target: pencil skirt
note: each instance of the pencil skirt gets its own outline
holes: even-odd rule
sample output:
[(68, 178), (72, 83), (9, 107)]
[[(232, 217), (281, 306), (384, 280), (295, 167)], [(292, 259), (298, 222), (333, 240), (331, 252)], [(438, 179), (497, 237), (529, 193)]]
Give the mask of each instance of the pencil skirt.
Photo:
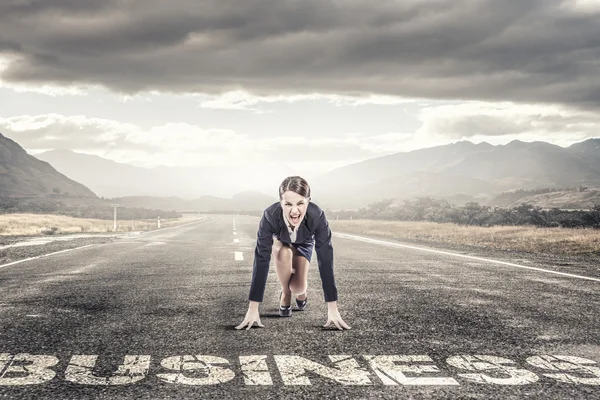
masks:
[[(312, 257), (312, 255), (315, 243), (313, 238), (313, 240), (309, 242), (295, 243), (291, 243), (291, 247), (292, 246), (296, 249), (299, 254), (303, 256), (310, 262)], [(276, 238), (276, 235), (273, 235), (274, 238)], [(284, 245), (288, 245), (285, 242)]]

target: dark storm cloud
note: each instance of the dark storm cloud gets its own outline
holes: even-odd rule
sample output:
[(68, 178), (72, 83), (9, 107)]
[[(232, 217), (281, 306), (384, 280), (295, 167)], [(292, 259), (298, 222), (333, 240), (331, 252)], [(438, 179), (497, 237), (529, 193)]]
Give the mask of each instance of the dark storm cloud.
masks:
[(49, 11), (67, 12), (71, 13), (86, 12), (103, 9), (112, 3), (110, 0), (105, 1), (85, 0), (54, 0), (50, 1), (42, 0), (3, 0), (1, 8), (5, 16), (12, 17), (28, 17), (34, 14), (43, 13)]
[(575, 1), (532, 0), (431, 0), (427, 1), (287, 0), (142, 1), (10, 0), (0, 4), (0, 51), (8, 54), (13, 63), (3, 72), (2, 79), (9, 82), (78, 83), (100, 84), (125, 93), (145, 90), (219, 92), (241, 88), (260, 94), (320, 92), (325, 93), (355, 94), (368, 92), (415, 97), (553, 102), (595, 106), (600, 99), (600, 81), (597, 77), (600, 58), (600, 13), (573, 6)]

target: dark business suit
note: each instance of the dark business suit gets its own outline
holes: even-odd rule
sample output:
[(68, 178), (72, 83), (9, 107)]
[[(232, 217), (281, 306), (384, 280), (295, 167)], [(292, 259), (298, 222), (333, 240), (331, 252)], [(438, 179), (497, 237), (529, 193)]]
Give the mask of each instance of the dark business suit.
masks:
[[(333, 268), (333, 249), (331, 239), (332, 235), (324, 211), (314, 203), (309, 202), (302, 223), (294, 229), (298, 229), (295, 243), (311, 242), (314, 238), (319, 270), (326, 303), (338, 300)], [(279, 201), (266, 208), (259, 223), (254, 259), (251, 288), (248, 300), (262, 302), (269, 269), (274, 235), (281, 241), (289, 245), (291, 244), (291, 239), (283, 217), (283, 211)]]

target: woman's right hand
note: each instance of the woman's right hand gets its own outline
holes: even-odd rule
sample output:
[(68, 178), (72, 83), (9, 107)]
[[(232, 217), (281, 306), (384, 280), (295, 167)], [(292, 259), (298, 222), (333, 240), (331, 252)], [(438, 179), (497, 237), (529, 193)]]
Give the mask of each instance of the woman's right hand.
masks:
[(246, 330), (249, 330), (253, 325), (255, 321), (259, 327), (265, 327), (261, 324), (258, 308), (258, 302), (250, 302), (249, 307), (244, 319), (241, 324), (235, 327), (235, 329), (241, 329), (247, 325)]

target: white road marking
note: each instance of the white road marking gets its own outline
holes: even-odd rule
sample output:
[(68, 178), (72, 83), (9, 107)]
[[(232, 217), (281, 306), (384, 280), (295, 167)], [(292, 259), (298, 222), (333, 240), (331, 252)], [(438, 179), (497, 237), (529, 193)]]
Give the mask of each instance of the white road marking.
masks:
[(234, 252), (235, 256), (235, 260), (241, 260), (245, 259), (243, 257), (243, 253), (241, 252)]
[[(600, 369), (595, 361), (579, 357), (558, 355), (541, 355), (527, 358), (526, 362), (538, 368), (555, 372), (553, 373), (544, 373), (543, 375), (564, 383), (579, 384), (600, 385)], [(581, 376), (565, 373), (564, 371), (574, 372)]]
[(273, 385), (273, 381), (269, 372), (267, 362), (266, 363), (267, 355), (252, 355), (250, 356), (241, 356), (239, 357), (245, 384), (248, 385)]
[(521, 265), (513, 263), (479, 257), (460, 254), (444, 251), (430, 249), (407, 245), (395, 243), (374, 239), (348, 234), (335, 232), (333, 235), (355, 240), (395, 247), (401, 247), (424, 251), (431, 252), (465, 258), (501, 264), (520, 268), (534, 270), (559, 275), (582, 279), (600, 282), (600, 278), (590, 277), (566, 273), (540, 268)]
[(439, 369), (433, 364), (433, 360), (428, 355), (402, 355), (382, 356), (364, 355), (363, 357), (369, 362), (370, 366), (376, 373), (385, 385), (460, 385), (455, 379), (447, 377), (439, 377), (435, 376), (431, 377), (425, 376), (420, 377), (406, 376), (405, 373), (422, 375), (424, 373), (440, 373)]
[(237, 235), (237, 232), (233, 232), (234, 235)]
[(41, 245), (45, 244), (50, 243), (54, 240), (50, 239), (47, 239), (43, 238), (42, 239), (38, 239), (24, 242), (19, 242), (12, 244), (8, 245), (0, 246), (0, 250), (13, 247), (21, 247), (32, 246)]
[(141, 380), (145, 377), (149, 369), (151, 357), (148, 355), (126, 355), (124, 358), (124, 363), (118, 366), (117, 370), (110, 377), (95, 376), (93, 372), (98, 355), (73, 355), (69, 363), (65, 372), (65, 380), (79, 384), (88, 385), (120, 385), (131, 384)]
[[(41, 384), (55, 378), (56, 372), (48, 368), (57, 365), (60, 360), (54, 356), (46, 355), (32, 355), (25, 353), (21, 353), (14, 355), (7, 353), (0, 353), (0, 386), (27, 385)], [(18, 376), (10, 376), (15, 374)]]
[(330, 355), (329, 357), (334, 364), (334, 368), (325, 366), (321, 364), (299, 356), (285, 355), (274, 355), (275, 360), (283, 381), (285, 385), (311, 385), (309, 378), (304, 375), (307, 370), (345, 385), (370, 385), (372, 384), (369, 378), (370, 373), (364, 369), (360, 367), (356, 360), (350, 356), (346, 355)]
[[(234, 372), (229, 369), (215, 365), (216, 364), (229, 364), (229, 361), (223, 358), (206, 355), (185, 355), (165, 358), (161, 361), (161, 365), (166, 369), (178, 371), (174, 373), (163, 373), (157, 374), (157, 377), (164, 382), (171, 383), (180, 383), (188, 385), (212, 385), (227, 382), (233, 379), (235, 376)], [(184, 371), (199, 371), (206, 376), (197, 378), (185, 376)]]
[(45, 257), (57, 254), (76, 250), (93, 246), (97, 246), (99, 244), (91, 244), (89, 245), (81, 246), (76, 248), (70, 249), (61, 250), (56, 252), (46, 254), (38, 256), (26, 258), (21, 260), (19, 260), (12, 262), (6, 264), (0, 265), (0, 269), (1, 268), (20, 263)]
[(35, 237), (24, 241), (2, 246), (0, 246), (0, 250), (13, 247), (20, 247), (41, 245), (53, 242), (54, 241), (69, 241), (81, 238), (100, 237), (117, 237), (122, 235), (113, 233), (111, 234), (78, 234), (54, 236), (50, 237)]
[(458, 373), (459, 376), (471, 382), (488, 384), (509, 385), (519, 385), (530, 384), (538, 381), (539, 377), (531, 371), (517, 367), (515, 362), (509, 359), (490, 355), (460, 355), (450, 357), (446, 360), (447, 364), (457, 368), (472, 371), (489, 371), (491, 375), (480, 373)]
[[(161, 366), (172, 372), (155, 374), (162, 382), (190, 385), (214, 385), (231, 381), (240, 369), (246, 385), (252, 386), (273, 385), (266, 355), (239, 356), (240, 368), (231, 367), (227, 359), (210, 355), (184, 355), (164, 358), (161, 362)], [(372, 374), (365, 367), (361, 367), (353, 357), (348, 355), (329, 355), (332, 365), (328, 366), (296, 355), (274, 355), (275, 363), (285, 385), (312, 385), (307, 375), (319, 375), (343, 385), (372, 385), (370, 378)], [(452, 378), (435, 376), (440, 372), (428, 355), (364, 355), (368, 365), (384, 385), (460, 385)], [(486, 385), (526, 385), (535, 383), (540, 379), (535, 373), (519, 367), (510, 359), (488, 355), (463, 355), (449, 356), (446, 361), (449, 366), (470, 372), (457, 374), (468, 381)], [(84, 385), (126, 385), (138, 382), (147, 377), (151, 359), (151, 355), (126, 355), (123, 362), (108, 376), (96, 376), (97, 355), (73, 355), (70, 360), (64, 374), (64, 380)], [(30, 385), (41, 384), (53, 379), (57, 374), (52, 368), (60, 362), (57, 357), (49, 355), (33, 355), (26, 353), (0, 353), (0, 386)], [(528, 364), (545, 372), (544, 376), (566, 384), (600, 386), (600, 369), (597, 362), (582, 357), (559, 355), (536, 355), (526, 359)]]
[(239, 239), (233, 239), (234, 243), (239, 243)]

